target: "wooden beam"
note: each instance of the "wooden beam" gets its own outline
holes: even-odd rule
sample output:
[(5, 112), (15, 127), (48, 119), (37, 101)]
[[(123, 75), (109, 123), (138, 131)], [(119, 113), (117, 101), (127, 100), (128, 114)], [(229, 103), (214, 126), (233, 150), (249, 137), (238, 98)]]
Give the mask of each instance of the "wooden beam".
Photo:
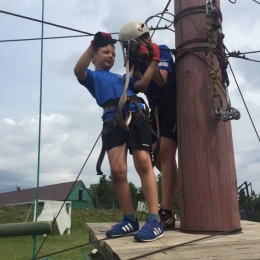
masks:
[[(207, 64), (211, 63), (210, 56), (208, 50), (208, 44), (206, 32), (206, 17), (205, 0), (175, 0), (175, 16), (176, 20), (175, 27), (175, 48), (183, 48), (183, 52), (177, 53), (176, 60), (177, 93), (178, 133), (178, 183), (181, 227), (181, 231), (191, 233), (214, 233), (240, 228), (239, 212), (237, 192), (237, 183), (231, 127), (230, 121), (225, 123), (221, 121), (217, 123), (214, 119), (214, 111), (212, 108), (212, 99), (213, 93), (212, 82), (209, 76), (210, 69)], [(224, 88), (218, 83), (218, 91), (224, 101), (223, 108), (225, 109), (227, 105)], [(214, 65), (215, 69), (219, 69), (219, 64), (216, 55), (214, 55)], [(218, 8), (220, 9), (220, 1), (217, 1)], [(217, 75), (221, 78), (220, 71)]]
[(50, 221), (40, 221), (38, 222), (30, 222), (18, 223), (14, 223), (0, 224), (0, 237), (7, 237), (20, 236), (35, 235), (50, 234), (52, 230), (52, 222)]

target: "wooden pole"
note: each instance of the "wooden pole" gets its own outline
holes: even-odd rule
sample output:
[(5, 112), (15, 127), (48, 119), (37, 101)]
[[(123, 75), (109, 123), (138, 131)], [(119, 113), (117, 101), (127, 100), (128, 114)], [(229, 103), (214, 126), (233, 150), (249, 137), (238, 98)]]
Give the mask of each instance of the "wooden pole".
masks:
[(37, 222), (32, 222), (5, 224), (0, 224), (0, 237), (9, 237), (18, 236), (35, 235), (50, 234), (52, 230), (52, 222), (50, 221), (41, 221)]
[[(176, 49), (183, 48), (183, 52), (178, 53), (176, 57), (177, 97), (178, 129), (178, 173), (179, 177), (178, 182), (180, 211), (181, 227), (181, 232), (194, 233), (218, 233), (229, 230), (240, 229), (240, 225), (235, 164), (232, 137), (231, 126), (230, 121), (226, 122), (216, 122), (214, 118), (214, 111), (212, 108), (212, 98), (213, 94), (212, 81), (209, 77), (210, 67), (206, 64), (210, 64), (209, 46), (206, 34), (206, 17), (205, 0), (175, 0), (175, 30), (176, 38), (175, 43)], [(225, 95), (222, 86), (218, 83), (218, 91), (223, 100), (223, 108), (227, 108)], [(214, 54), (214, 61), (215, 69), (219, 69), (219, 64)], [(184, 50), (189, 48), (191, 52)], [(219, 1), (217, 1), (220, 9)], [(218, 75), (221, 78), (220, 72)]]

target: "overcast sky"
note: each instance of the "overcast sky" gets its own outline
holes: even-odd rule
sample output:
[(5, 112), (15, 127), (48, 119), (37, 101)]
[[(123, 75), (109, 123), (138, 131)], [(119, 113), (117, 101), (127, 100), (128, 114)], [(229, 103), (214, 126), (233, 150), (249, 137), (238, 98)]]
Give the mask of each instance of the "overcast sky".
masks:
[[(43, 48), (43, 77), (40, 181), (40, 186), (66, 182), (75, 180), (98, 136), (102, 127), (102, 109), (97, 106), (94, 100), (87, 90), (78, 83), (73, 71), (75, 64), (88, 45), (92, 37), (81, 37), (79, 38), (45, 40)], [(28, 41), (0, 43), (0, 193), (9, 190), (14, 190), (17, 184), (22, 189), (36, 187), (37, 171), (39, 99), (40, 93), (40, 77), (41, 43), (37, 41)], [(44, 13), (45, 21), (88, 32), (94, 35), (97, 31), (118, 32), (124, 23), (133, 20), (145, 21), (149, 17), (163, 11), (168, 0), (131, 1), (109, 0), (92, 1), (88, 0), (58, 0), (54, 1), (45, 0)], [(237, 121), (232, 121), (232, 127), (238, 186), (245, 181), (252, 184), (254, 190), (260, 194), (260, 144), (234, 81), (230, 70), (228, 70), (230, 82), (229, 90), (232, 106), (238, 109), (241, 113), (241, 119)], [(229, 51), (236, 51), (247, 52), (260, 50), (259, 30), (260, 26), (260, 5), (253, 1), (238, 0), (236, 4), (232, 4), (227, 0), (221, 0), (221, 6), (223, 17), (223, 31), (225, 35), (224, 42)], [(230, 62), (258, 133), (260, 133), (260, 64), (240, 59), (230, 58)], [(41, 24), (36, 22), (0, 13), (0, 40), (34, 38), (41, 37)], [(29, 0), (18, 1), (10, 0), (0, 0), (0, 10), (40, 19), (42, 10), (41, 1)], [(98, 183), (99, 178), (96, 174), (95, 167), (101, 146), (100, 139), (79, 178), (88, 188), (90, 184)], [(167, 29), (154, 32), (153, 42), (166, 44), (171, 48), (175, 48), (175, 34)], [(44, 37), (79, 35), (78, 33), (48, 25), (44, 25)], [(116, 50), (117, 55), (115, 65), (111, 71), (120, 74), (124, 74), (122, 51), (117, 43)], [(137, 187), (141, 186), (139, 178), (133, 167), (132, 158), (128, 156), (129, 181), (133, 182)], [(105, 159), (102, 166), (103, 172), (109, 176), (109, 168), (107, 159)], [(256, 53), (246, 56), (251, 59), (260, 60), (260, 55)], [(170, 13), (174, 14), (174, 1), (172, 0), (168, 9)], [(156, 24), (158, 20), (153, 20), (151, 24)], [(118, 34), (114, 34), (113, 38), (118, 38)]]

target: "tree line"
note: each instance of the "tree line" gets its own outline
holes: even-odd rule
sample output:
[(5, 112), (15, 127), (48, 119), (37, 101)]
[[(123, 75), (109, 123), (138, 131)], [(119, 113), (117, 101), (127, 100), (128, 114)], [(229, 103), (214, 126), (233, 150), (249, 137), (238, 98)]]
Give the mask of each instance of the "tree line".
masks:
[(256, 195), (254, 191), (248, 196), (246, 194), (244, 189), (243, 189), (239, 192), (238, 196), (239, 206), (241, 218), (248, 220), (253, 220), (257, 222), (260, 222), (260, 194)]
[[(99, 178), (99, 182), (95, 184), (91, 184), (89, 188), (87, 189), (93, 201), (93, 206), (98, 209), (118, 209), (120, 208), (114, 192), (111, 176), (103, 175)], [(260, 222), (260, 194), (257, 196), (253, 190), (252, 194), (248, 197), (247, 197), (244, 190), (240, 190), (238, 194), (238, 200), (241, 219), (253, 220), (259, 222)], [(137, 187), (131, 182), (129, 182), (130, 187), (132, 195), (133, 204), (135, 209), (137, 209), (138, 201), (144, 202), (145, 200), (143, 192), (141, 187)], [(159, 203), (161, 202), (162, 186), (162, 175), (160, 172), (157, 177), (158, 193)], [(178, 189), (175, 193), (174, 204), (172, 209), (174, 214), (179, 214), (178, 195)]]
[[(87, 188), (88, 191), (93, 201), (93, 205), (95, 208), (102, 209), (109, 209), (113, 208), (118, 209), (120, 208), (114, 192), (113, 187), (111, 175), (110, 174), (107, 179), (106, 175), (102, 175), (99, 180), (99, 182), (95, 184), (91, 184), (89, 188)], [(143, 192), (141, 187), (136, 187), (132, 182), (128, 182), (131, 190), (134, 207), (136, 209), (138, 205), (138, 201), (145, 202), (145, 200)], [(162, 175), (160, 172), (157, 176), (158, 193), (159, 203), (160, 204), (162, 196), (161, 197), (162, 183)], [(175, 194), (174, 204), (173, 209), (172, 209), (175, 214), (179, 214), (178, 199), (178, 190)]]

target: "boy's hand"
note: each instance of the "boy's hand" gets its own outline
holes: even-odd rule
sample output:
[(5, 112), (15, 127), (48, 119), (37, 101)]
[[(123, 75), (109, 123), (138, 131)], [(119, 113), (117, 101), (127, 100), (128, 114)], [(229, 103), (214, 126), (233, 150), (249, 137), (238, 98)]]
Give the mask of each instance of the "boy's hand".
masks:
[(129, 64), (130, 70), (133, 65), (136, 67), (138, 66), (138, 55), (137, 51), (135, 51), (131, 49), (129, 51)]
[(141, 60), (145, 62), (149, 60), (149, 52), (146, 46), (144, 45), (140, 45), (140, 48), (138, 50), (138, 56)]
[(130, 48), (129, 55), (129, 60), (133, 62), (138, 64), (138, 60), (140, 59), (141, 61), (145, 62), (149, 60), (149, 54), (148, 50), (145, 45), (138, 45), (138, 46), (135, 50), (131, 49)]
[(149, 54), (150, 58), (150, 60), (158, 61), (159, 63), (160, 59), (160, 50), (158, 45), (154, 43), (150, 43), (152, 44), (148, 45)]
[(98, 51), (99, 48), (102, 47), (106, 46), (112, 43), (112, 44), (116, 43), (116, 40), (112, 39), (112, 38), (111, 34), (103, 32), (97, 32), (94, 37), (94, 38), (91, 42), (92, 48), (93, 46), (94, 51)]

